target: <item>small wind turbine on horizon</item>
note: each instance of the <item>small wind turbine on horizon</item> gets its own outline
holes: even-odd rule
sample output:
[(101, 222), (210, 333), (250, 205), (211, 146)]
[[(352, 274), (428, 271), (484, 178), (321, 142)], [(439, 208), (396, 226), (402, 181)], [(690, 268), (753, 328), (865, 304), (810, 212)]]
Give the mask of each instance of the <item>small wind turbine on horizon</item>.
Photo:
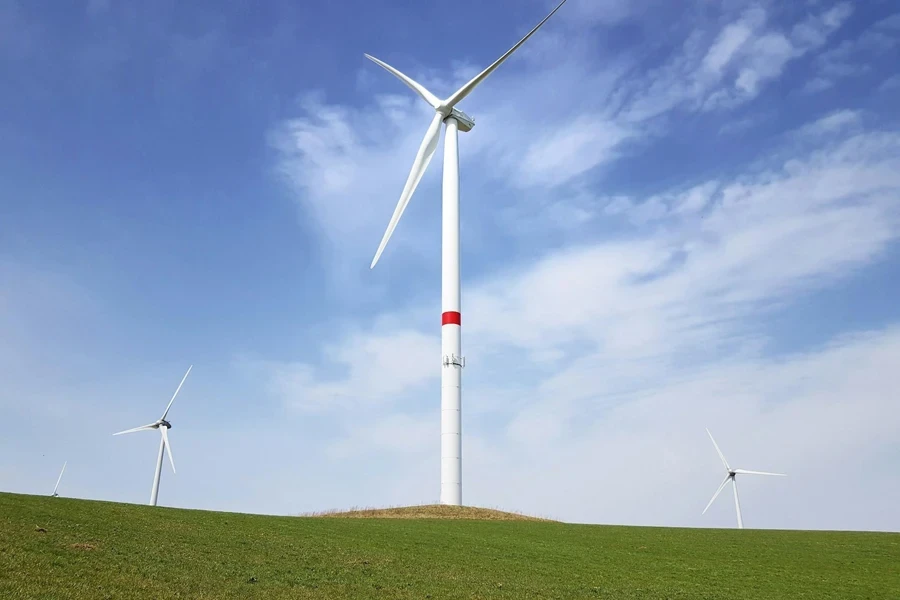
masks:
[(395, 76), (415, 92), (436, 111), (418, 151), (401, 196), (370, 266), (374, 269), (438, 146), (442, 123), (445, 129), (443, 165), (442, 202), (442, 319), (441, 436), (441, 481), (440, 504), (462, 505), (461, 436), (461, 370), (466, 364), (461, 352), (459, 168), (458, 131), (469, 132), (474, 126), (474, 120), (455, 107), (533, 35), (567, 0), (562, 0), (551, 13), (502, 56), (446, 99), (441, 100), (416, 81), (384, 62), (367, 54), (365, 56)]
[(58, 497), (58, 489), (64, 472), (66, 468), (67, 462), (66, 460), (60, 473), (53, 492), (51, 496), (52, 497)]
[(146, 430), (159, 429), (161, 436), (160, 445), (151, 494), (150, 505), (156, 507), (163, 460), (164, 449), (168, 456), (174, 474), (176, 472), (167, 432), (172, 426), (170, 422), (166, 419), (170, 409), (184, 382), (191, 371), (192, 364), (183, 377), (160, 419), (150, 424), (123, 431), (113, 434), (114, 436)]
[(732, 469), (728, 463), (709, 430), (706, 430), (727, 472), (726, 478), (723, 481), (701, 514), (705, 513), (725, 487), (730, 480), (732, 484), (737, 518), (738, 528), (743, 529), (743, 524), (742, 517), (737, 488), (736, 479), (736, 474), (746, 474), (772, 476), (786, 476), (786, 474), (757, 471), (738, 469)]

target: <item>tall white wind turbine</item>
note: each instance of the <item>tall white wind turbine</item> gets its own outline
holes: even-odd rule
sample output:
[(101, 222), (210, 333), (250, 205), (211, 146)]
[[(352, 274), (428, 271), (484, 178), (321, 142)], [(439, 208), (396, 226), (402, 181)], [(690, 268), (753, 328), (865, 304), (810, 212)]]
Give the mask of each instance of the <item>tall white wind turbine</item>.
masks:
[(120, 435), (145, 430), (151, 430), (156, 429), (160, 431), (161, 438), (150, 501), (150, 506), (156, 506), (157, 502), (163, 459), (164, 449), (167, 453), (174, 473), (175, 473), (175, 467), (167, 432), (172, 426), (170, 422), (166, 419), (170, 409), (184, 382), (192, 369), (192, 364), (183, 377), (160, 419), (150, 424), (119, 432), (112, 435)]
[(714, 501), (726, 486), (730, 480), (732, 484), (736, 511), (738, 528), (743, 529), (743, 523), (736, 482), (736, 474), (746, 474), (776, 476), (786, 476), (785, 474), (746, 470), (742, 469), (732, 469), (728, 463), (709, 430), (706, 430), (725, 468), (727, 475), (701, 514), (705, 513)]
[(459, 176), (458, 131), (469, 132), (474, 126), (474, 121), (455, 106), (468, 95), (542, 26), (567, 0), (562, 0), (553, 11), (502, 56), (446, 99), (441, 100), (416, 81), (384, 62), (367, 54), (365, 56), (395, 76), (415, 92), (434, 109), (435, 113), (419, 149), (397, 205), (371, 264), (370, 269), (377, 263), (437, 148), (442, 122), (445, 128), (443, 167), (442, 242), (442, 319), (441, 436), (441, 481), (440, 504), (462, 505), (461, 438), (461, 369), (466, 365), (461, 353), (459, 198)]
[(64, 472), (67, 464), (66, 460), (62, 469), (60, 473), (53, 492), (51, 496), (52, 497), (58, 497), (58, 489)]

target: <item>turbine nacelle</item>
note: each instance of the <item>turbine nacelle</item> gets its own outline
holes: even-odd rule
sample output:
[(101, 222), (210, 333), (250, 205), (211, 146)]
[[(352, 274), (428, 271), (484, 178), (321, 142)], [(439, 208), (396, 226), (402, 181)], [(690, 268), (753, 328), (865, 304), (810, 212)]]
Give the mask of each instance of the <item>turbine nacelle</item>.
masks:
[(455, 118), (458, 123), (458, 128), (460, 132), (469, 132), (474, 128), (475, 124), (474, 119), (458, 109), (453, 108), (449, 116)]

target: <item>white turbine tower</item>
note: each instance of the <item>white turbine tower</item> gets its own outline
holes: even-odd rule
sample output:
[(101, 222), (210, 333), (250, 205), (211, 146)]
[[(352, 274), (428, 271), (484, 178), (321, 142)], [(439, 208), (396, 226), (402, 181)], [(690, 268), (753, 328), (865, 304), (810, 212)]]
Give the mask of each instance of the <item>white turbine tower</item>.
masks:
[(501, 57), (446, 99), (441, 100), (420, 84), (391, 66), (367, 54), (365, 56), (398, 78), (415, 92), (436, 111), (422, 142), (397, 205), (371, 264), (370, 269), (377, 263), (436, 150), (440, 135), (441, 123), (445, 126), (443, 175), (442, 236), (442, 319), (441, 436), (441, 481), (440, 504), (462, 505), (461, 436), (461, 370), (465, 363), (461, 355), (460, 244), (458, 131), (469, 132), (474, 126), (474, 121), (455, 106), (468, 95), (542, 26), (567, 0), (562, 0), (550, 14)]
[(172, 426), (170, 422), (166, 420), (169, 411), (175, 399), (192, 368), (192, 364), (185, 374), (172, 397), (161, 418), (154, 423), (119, 432), (112, 435), (120, 435), (145, 430), (159, 429), (161, 435), (161, 439), (151, 494), (150, 505), (156, 507), (163, 460), (164, 448), (167, 453), (174, 473), (175, 473), (175, 467), (167, 432)]
[(52, 497), (58, 497), (58, 489), (64, 472), (67, 464), (66, 460), (62, 469), (60, 473), (53, 492), (51, 496)]
[(786, 476), (785, 474), (746, 470), (742, 469), (732, 469), (728, 463), (709, 430), (707, 428), (707, 432), (727, 472), (726, 478), (723, 481), (701, 514), (704, 514), (722, 491), (730, 480), (732, 484), (737, 518), (738, 528), (743, 528), (743, 523), (736, 482), (736, 474), (746, 474), (776, 476)]

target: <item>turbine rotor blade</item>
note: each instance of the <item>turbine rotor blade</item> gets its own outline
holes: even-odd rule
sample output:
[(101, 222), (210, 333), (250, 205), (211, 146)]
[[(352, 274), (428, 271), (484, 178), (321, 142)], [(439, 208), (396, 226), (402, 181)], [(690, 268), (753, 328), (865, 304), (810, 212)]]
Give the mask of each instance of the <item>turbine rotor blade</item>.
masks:
[(440, 135), (440, 127), (444, 117), (440, 113), (436, 113), (427, 131), (417, 154), (401, 196), (369, 269), (375, 266), (386, 246), (414, 192), (430, 162), (436, 150)]
[(134, 428), (118, 432), (113, 434), (115, 436), (139, 431), (156, 429), (158, 427), (158, 423), (150, 424)]
[(423, 86), (408, 76), (384, 62), (368, 54), (364, 54), (365, 57), (383, 68), (395, 76), (414, 91), (430, 105), (436, 109), (440, 106), (441, 102), (438, 98)]
[(492, 64), (459, 89), (442, 104), (442, 108), (451, 109), (468, 95), (485, 79), (520, 47), (548, 20), (565, 4), (566, 0), (562, 0), (550, 14), (546, 17), (516, 44)]
[(173, 457), (167, 433), (167, 427), (163, 426), (160, 429), (163, 441), (165, 447), (174, 473), (176, 473)]
[(64, 465), (58, 478), (58, 480), (54, 489), (53, 494), (56, 495), (59, 485), (67, 464), (67, 461), (65, 461)]
[(739, 469), (735, 469), (734, 472), (738, 474), (753, 474), (758, 475), (779, 476), (786, 476), (786, 474), (766, 472), (747, 470)]
[(730, 478), (729, 474), (723, 481), (701, 514), (705, 514), (705, 513), (727, 484)]
[(172, 405), (184, 382), (191, 371), (193, 365), (191, 365), (185, 374), (183, 378), (179, 384), (168, 405), (165, 411), (160, 419), (161, 421), (165, 419)]
[(722, 462), (726, 469), (726, 470), (731, 471), (731, 470), (724, 456), (713, 437), (708, 428), (706, 430)]

